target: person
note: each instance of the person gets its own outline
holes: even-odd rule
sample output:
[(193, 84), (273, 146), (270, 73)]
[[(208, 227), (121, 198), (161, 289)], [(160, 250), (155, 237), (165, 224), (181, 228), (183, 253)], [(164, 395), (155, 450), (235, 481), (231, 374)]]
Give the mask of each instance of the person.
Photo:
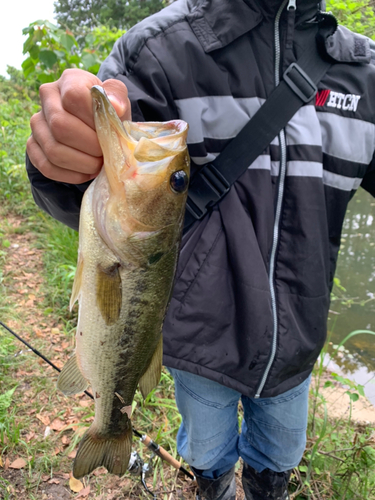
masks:
[[(121, 119), (164, 121), (180, 118), (189, 122), (188, 146), (192, 162), (192, 177), (201, 166), (213, 160), (257, 111), (281, 79), (286, 68), (301, 55), (308, 46), (319, 42), (319, 51), (333, 63), (320, 82), (316, 99), (301, 107), (278, 136), (235, 183), (227, 195), (184, 235), (173, 293), (164, 326), (164, 362), (175, 379), (176, 401), (183, 420), (177, 436), (179, 453), (195, 471), (202, 499), (231, 500), (235, 498), (234, 467), (240, 456), (243, 460), (242, 482), (247, 500), (288, 499), (287, 487), (292, 469), (300, 462), (306, 443), (309, 378), (325, 340), (329, 301), (345, 212), (350, 199), (360, 185), (375, 196), (375, 112), (375, 77), (370, 40), (341, 27), (312, 0), (180, 0), (138, 24), (117, 41), (110, 56), (104, 61), (97, 77), (77, 69), (66, 70), (58, 81), (40, 86), (42, 110), (31, 118), (32, 134), (27, 145), (27, 168), (36, 204), (57, 219), (77, 230), (82, 194), (102, 167), (102, 154), (96, 137), (89, 89), (96, 84), (102, 84)], [(242, 430), (239, 435), (237, 413), (240, 398), (244, 410)]]

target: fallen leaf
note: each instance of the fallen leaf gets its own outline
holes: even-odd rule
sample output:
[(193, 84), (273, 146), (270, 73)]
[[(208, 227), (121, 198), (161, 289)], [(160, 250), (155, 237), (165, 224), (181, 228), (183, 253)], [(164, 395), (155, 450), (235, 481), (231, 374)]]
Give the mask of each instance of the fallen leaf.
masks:
[(61, 448), (57, 447), (54, 449), (53, 455), (55, 456), (57, 455), (61, 452)]
[(16, 469), (21, 469), (25, 467), (27, 463), (24, 459), (20, 458), (17, 459), (9, 465), (9, 468)]
[(3, 467), (3, 463), (1, 455), (0, 458), (0, 467)]
[(8, 456), (5, 461), (4, 468), (6, 471), (9, 467), (10, 463)]
[(38, 420), (40, 420), (44, 425), (49, 426), (50, 422), (50, 419), (48, 415), (37, 414), (36, 416)]
[(103, 475), (107, 473), (107, 469), (103, 468), (105, 467), (101, 467), (99, 468), (94, 471), (93, 470), (93, 474), (97, 477), (101, 475)]
[(44, 438), (47, 438), (51, 433), (51, 429), (48, 425), (45, 429), (44, 436)]
[(60, 482), (57, 478), (53, 478), (49, 480), (48, 483), (49, 484), (60, 484)]
[(27, 443), (31, 441), (31, 440), (35, 438), (36, 434), (34, 431), (30, 431), (32, 432), (27, 433), (25, 437), (25, 439)]
[(87, 497), (89, 495), (90, 491), (90, 485), (88, 485), (88, 486), (84, 488), (84, 489), (80, 491), (79, 496), (78, 494), (76, 498), (80, 498)]
[(49, 480), (50, 479), (50, 475), (46, 474), (42, 474), (41, 479), (42, 482), (45, 482)]
[(50, 425), (51, 429), (56, 431), (60, 431), (65, 425), (65, 423), (58, 418), (55, 418)]
[(72, 475), (69, 480), (69, 486), (72, 491), (77, 493), (81, 491), (84, 487), (83, 483), (79, 480), (75, 479)]
[(68, 457), (72, 459), (74, 459), (76, 456), (77, 452), (78, 451), (74, 450), (72, 452), (68, 454)]
[(68, 445), (70, 442), (70, 440), (68, 436), (67, 435), (63, 435), (62, 438), (62, 444), (64, 445)]
[(81, 400), (79, 403), (79, 405), (83, 407), (87, 407), (91, 406), (91, 401), (89, 400)]
[(52, 328), (51, 330), (51, 334), (54, 334), (55, 335), (60, 333), (60, 330), (57, 328)]

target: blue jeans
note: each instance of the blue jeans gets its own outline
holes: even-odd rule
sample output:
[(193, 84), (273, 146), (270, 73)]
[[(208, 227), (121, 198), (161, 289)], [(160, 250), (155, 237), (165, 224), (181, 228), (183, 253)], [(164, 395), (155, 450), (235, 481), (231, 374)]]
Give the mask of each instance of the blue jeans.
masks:
[[(175, 394), (177, 406), (182, 417), (182, 422), (177, 437), (177, 446), (180, 456), (203, 476), (209, 478), (216, 478), (231, 469), (240, 457), (259, 473), (267, 468), (277, 472), (282, 472), (297, 466), (301, 459), (305, 448), (308, 411), (308, 398), (310, 377), (298, 386), (276, 397), (255, 399), (244, 396), (238, 392), (210, 380), (191, 373), (174, 369), (169, 369), (175, 381)], [(241, 435), (238, 431), (238, 404), (241, 397), (244, 414)]]

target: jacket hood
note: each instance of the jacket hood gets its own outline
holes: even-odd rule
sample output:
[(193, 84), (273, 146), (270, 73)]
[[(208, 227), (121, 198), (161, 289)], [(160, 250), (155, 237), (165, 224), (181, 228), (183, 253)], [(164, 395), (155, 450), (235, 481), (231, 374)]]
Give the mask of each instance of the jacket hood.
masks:
[[(289, 0), (244, 0), (245, 3), (250, 6), (255, 6), (265, 15), (269, 15), (274, 17), (279, 9), (284, 2), (285, 4), (285, 8), (287, 7)], [(314, 0), (296, 0), (296, 14), (297, 18), (302, 16), (305, 17), (310, 14), (315, 15), (319, 9), (319, 4), (321, 3)]]
[[(265, 1), (257, 0), (232, 0), (228, 1), (218, 0), (199, 0), (192, 3), (192, 7), (187, 17), (189, 24), (206, 52), (210, 52), (222, 48), (252, 29), (262, 22), (264, 19), (275, 18), (281, 6), (285, 5), (284, 11), (286, 11), (289, 0), (269, 0)], [(319, 10), (319, 3), (315, 0), (296, 0), (296, 25), (306, 21), (315, 17)]]

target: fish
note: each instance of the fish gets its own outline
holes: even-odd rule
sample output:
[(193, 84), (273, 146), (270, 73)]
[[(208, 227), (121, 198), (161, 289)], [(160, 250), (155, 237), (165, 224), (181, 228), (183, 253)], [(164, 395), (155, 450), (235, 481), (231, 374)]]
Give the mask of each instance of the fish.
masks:
[(80, 211), (78, 259), (70, 303), (70, 309), (78, 299), (79, 305), (75, 353), (66, 363), (58, 378), (57, 387), (67, 396), (83, 392), (90, 386), (95, 400), (95, 418), (82, 438), (73, 466), (73, 476), (78, 479), (102, 465), (111, 473), (121, 476), (126, 472), (131, 452), (132, 440), (131, 412), (133, 399), (138, 386), (144, 399), (160, 380), (162, 364), (162, 327), (172, 291), (179, 252), (190, 173), (190, 162), (186, 144), (188, 129), (187, 123), (181, 120), (137, 123), (129, 121), (121, 122), (102, 87), (96, 85), (91, 88), (95, 126), (103, 154), (103, 168), (84, 194)]

